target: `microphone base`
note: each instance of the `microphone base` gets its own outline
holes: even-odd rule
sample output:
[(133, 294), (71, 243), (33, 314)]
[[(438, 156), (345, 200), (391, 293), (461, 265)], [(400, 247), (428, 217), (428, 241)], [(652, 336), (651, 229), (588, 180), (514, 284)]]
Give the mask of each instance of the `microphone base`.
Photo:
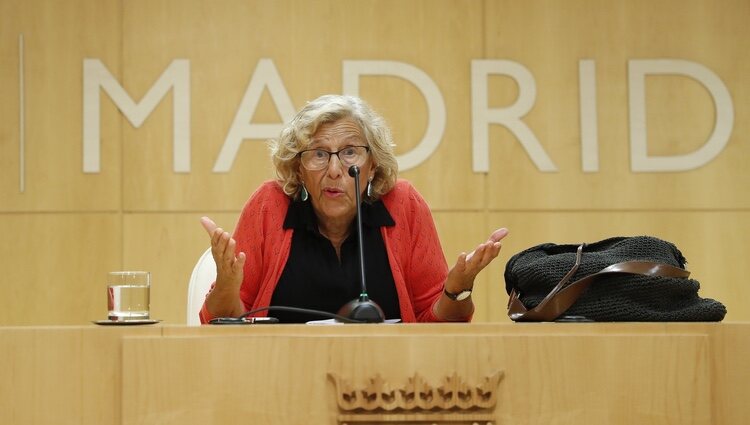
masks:
[(367, 299), (363, 300), (359, 298), (353, 300), (346, 304), (338, 311), (338, 315), (354, 320), (370, 323), (380, 323), (384, 322), (384, 314), (381, 308), (374, 302)]

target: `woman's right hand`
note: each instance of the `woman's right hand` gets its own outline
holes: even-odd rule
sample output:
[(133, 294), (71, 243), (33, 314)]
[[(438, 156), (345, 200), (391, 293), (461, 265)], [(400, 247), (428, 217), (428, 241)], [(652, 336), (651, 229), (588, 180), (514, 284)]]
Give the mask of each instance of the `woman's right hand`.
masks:
[(211, 239), (211, 247), (212, 255), (216, 264), (217, 274), (215, 289), (220, 288), (223, 290), (233, 288), (237, 292), (243, 280), (243, 270), (246, 257), (244, 252), (236, 253), (236, 241), (231, 237), (229, 233), (218, 227), (214, 221), (205, 216), (200, 218), (202, 225), (209, 235)]

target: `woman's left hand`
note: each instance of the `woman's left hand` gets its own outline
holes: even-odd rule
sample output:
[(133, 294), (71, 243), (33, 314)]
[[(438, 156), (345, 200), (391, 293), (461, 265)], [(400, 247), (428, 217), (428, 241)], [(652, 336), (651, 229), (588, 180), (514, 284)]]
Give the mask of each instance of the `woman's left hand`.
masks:
[(500, 241), (510, 232), (505, 228), (501, 228), (496, 230), (492, 233), (487, 241), (479, 245), (475, 250), (468, 254), (464, 253), (460, 254), (455, 264), (450, 270), (445, 284), (445, 288), (448, 292), (457, 293), (473, 287), (474, 280), (478, 273), (488, 265), (497, 257), (501, 249), (501, 245)]

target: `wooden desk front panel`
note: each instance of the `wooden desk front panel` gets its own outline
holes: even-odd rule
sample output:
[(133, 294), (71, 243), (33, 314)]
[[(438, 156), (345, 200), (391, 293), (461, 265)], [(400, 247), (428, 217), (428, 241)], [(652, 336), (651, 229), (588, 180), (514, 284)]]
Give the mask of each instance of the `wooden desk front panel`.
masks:
[(187, 327), (181, 326), (123, 327), (0, 327), (0, 424), (218, 424), (251, 421), (255, 423), (336, 423), (337, 408), (333, 383), (325, 376), (333, 371), (359, 389), (377, 373), (392, 387), (400, 387), (416, 373), (435, 388), (454, 372), (471, 385), (499, 369), (506, 373), (498, 386), (498, 402), (493, 414), (497, 424), (696, 424), (733, 425), (745, 423), (750, 411), (745, 399), (750, 391), (750, 367), (745, 360), (750, 348), (750, 323), (693, 324), (607, 323), (596, 324), (471, 324), (324, 326)]
[(454, 327), (437, 336), (433, 331), (401, 333), (403, 327), (397, 332), (353, 335), (320, 328), (309, 329), (308, 335), (230, 334), (208, 338), (181, 336), (161, 338), (126, 338), (123, 343), (123, 424), (218, 424), (235, 422), (241, 418), (264, 424), (336, 423), (335, 388), (326, 375), (333, 372), (347, 379), (356, 388), (361, 388), (378, 373), (391, 388), (401, 388), (416, 372), (436, 388), (454, 372), (472, 385), (500, 370), (504, 372), (495, 413), (496, 423), (616, 424), (657, 424), (672, 423), (711, 424), (711, 373), (708, 335), (701, 333), (678, 333), (668, 335), (644, 332), (609, 335), (594, 332), (571, 335), (532, 331), (527, 333), (474, 332)]
[(17, 425), (37, 424), (113, 425), (121, 423), (121, 341), (124, 334), (140, 336), (161, 334), (161, 327), (114, 327), (101, 328), (93, 326), (85, 327), (12, 327), (0, 328), (0, 424)]

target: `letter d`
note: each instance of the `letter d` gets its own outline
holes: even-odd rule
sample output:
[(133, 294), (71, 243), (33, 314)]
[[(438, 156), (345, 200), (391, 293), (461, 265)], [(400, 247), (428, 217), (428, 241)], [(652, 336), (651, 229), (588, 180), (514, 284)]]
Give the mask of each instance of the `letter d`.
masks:
[[(683, 60), (657, 59), (653, 60), (629, 60), (629, 89), (631, 168), (632, 172), (645, 172), (684, 171), (698, 168), (713, 160), (724, 148), (729, 140), (733, 126), (734, 114), (731, 97), (726, 87), (718, 76), (701, 64)], [(662, 156), (649, 156), (647, 152), (647, 140), (645, 102), (645, 76), (648, 74), (670, 75), (677, 74), (689, 76), (701, 83), (707, 88), (714, 102), (716, 114), (714, 129), (707, 142), (697, 150), (684, 155)]]

